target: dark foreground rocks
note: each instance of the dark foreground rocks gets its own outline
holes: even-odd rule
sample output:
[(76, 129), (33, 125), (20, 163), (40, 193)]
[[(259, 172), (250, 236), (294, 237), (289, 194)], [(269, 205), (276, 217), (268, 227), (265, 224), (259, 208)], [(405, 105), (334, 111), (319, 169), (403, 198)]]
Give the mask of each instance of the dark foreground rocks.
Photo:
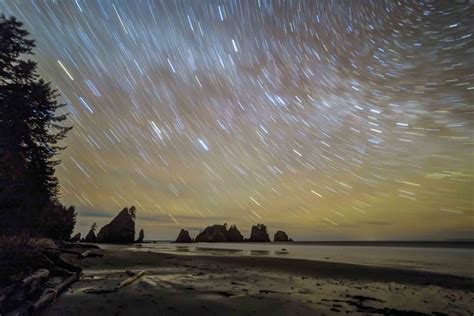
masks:
[[(74, 263), (84, 254), (81, 248), (71, 249), (70, 245), (81, 245), (76, 243), (65, 243), (57, 242), (47, 239), (38, 239), (32, 238), (27, 241), (8, 240), (8, 242), (15, 246), (15, 256), (10, 256), (14, 253), (4, 244), (0, 246), (0, 256), (2, 263), (2, 269), (9, 265), (15, 265), (15, 270), (11, 270), (10, 276), (2, 275), (0, 279), (0, 315), (36, 315), (44, 308), (55, 301), (58, 296), (67, 289), (70, 285), (79, 280), (82, 268)], [(87, 255), (102, 255), (91, 252), (93, 248), (86, 250)], [(81, 247), (86, 246), (82, 243)]]
[(191, 237), (190, 236), (188, 231), (187, 230), (181, 229), (181, 230), (175, 242), (176, 243), (191, 243), (192, 241)]

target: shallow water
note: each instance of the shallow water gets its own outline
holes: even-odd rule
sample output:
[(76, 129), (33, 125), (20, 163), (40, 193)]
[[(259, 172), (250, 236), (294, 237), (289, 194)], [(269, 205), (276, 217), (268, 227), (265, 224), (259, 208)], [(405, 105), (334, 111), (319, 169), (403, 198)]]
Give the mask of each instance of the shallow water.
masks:
[(145, 243), (138, 246), (126, 247), (126, 249), (137, 251), (150, 251), (163, 253), (187, 255), (244, 256), (264, 256), (336, 262), (381, 266), (397, 267), (412, 270), (421, 270), (470, 277), (474, 277), (474, 248), (422, 247), (365, 246), (357, 245), (352, 246), (344, 245), (326, 245), (306, 243), (215, 243), (181, 244), (166, 242), (157, 242), (155, 243)]

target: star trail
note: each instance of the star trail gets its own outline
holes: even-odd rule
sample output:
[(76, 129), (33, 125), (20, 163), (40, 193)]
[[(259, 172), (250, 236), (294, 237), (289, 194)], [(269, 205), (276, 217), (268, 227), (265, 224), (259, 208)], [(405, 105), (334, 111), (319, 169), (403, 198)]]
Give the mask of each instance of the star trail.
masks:
[(181, 227), (194, 231), (213, 223), (236, 224), (245, 234), (255, 222), (264, 222), (271, 230), (284, 229), (297, 239), (421, 239), (472, 238), (473, 210), (472, 189), (473, 185), (474, 61), (474, 5), (472, 1), (196, 1), (2, 0), (0, 11), (21, 21), (36, 42), (35, 57), (41, 75), (60, 92), (74, 130), (69, 133), (57, 172), (64, 203), (75, 205), (79, 215), (79, 231), (85, 232), (92, 221), (101, 225), (124, 206), (137, 206), (138, 227), (144, 227), (148, 238), (173, 239)]

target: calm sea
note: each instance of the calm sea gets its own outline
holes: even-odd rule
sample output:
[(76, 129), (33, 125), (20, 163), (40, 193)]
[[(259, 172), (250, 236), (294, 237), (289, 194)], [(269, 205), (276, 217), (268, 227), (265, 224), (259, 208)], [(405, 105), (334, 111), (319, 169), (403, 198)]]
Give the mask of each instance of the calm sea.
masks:
[(301, 259), (371, 265), (395, 267), (413, 270), (422, 270), (470, 277), (474, 277), (474, 242), (411, 242), (386, 241), (382, 242), (304, 242), (282, 243), (213, 243), (179, 244), (167, 242), (155, 242), (138, 245), (128, 248), (137, 251), (150, 251), (164, 253), (189, 255), (228, 256), (264, 256)]

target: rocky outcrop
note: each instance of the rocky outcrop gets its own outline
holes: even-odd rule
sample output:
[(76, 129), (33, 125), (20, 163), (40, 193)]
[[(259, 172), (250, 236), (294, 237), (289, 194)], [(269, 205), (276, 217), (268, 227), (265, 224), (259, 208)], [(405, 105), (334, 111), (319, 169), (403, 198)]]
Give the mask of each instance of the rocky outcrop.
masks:
[(191, 237), (190, 236), (188, 231), (187, 230), (181, 229), (181, 230), (175, 242), (176, 243), (191, 243), (192, 241)]
[(242, 242), (244, 238), (243, 239), (243, 235), (240, 232), (235, 225), (231, 225), (229, 229), (226, 234), (227, 236), (227, 241), (230, 242)]
[(270, 239), (265, 225), (263, 224), (259, 224), (252, 226), (250, 238), (245, 241), (256, 242), (270, 242)]
[(101, 228), (97, 236), (97, 242), (106, 243), (133, 243), (135, 234), (135, 207), (132, 206), (131, 209), (125, 208), (108, 224)]
[(292, 241), (284, 231), (277, 231), (274, 235), (274, 241), (277, 242), (285, 242)]
[(137, 243), (143, 243), (144, 239), (144, 231), (142, 228), (139, 232), (139, 234), (138, 239), (134, 242)]
[(242, 242), (244, 238), (240, 232), (235, 225), (231, 225), (227, 231), (227, 224), (223, 225), (215, 225), (206, 227), (195, 239), (195, 242)]
[(97, 240), (97, 238), (95, 234), (94, 230), (91, 229), (87, 235), (86, 236), (84, 240), (84, 242), (96, 242)]
[(73, 236), (70, 240), (70, 242), (79, 242), (81, 238), (81, 233), (77, 233), (77, 234)]
[(212, 225), (214, 226), (209, 226), (204, 229), (201, 233), (199, 233), (195, 239), (195, 242), (226, 242), (227, 240), (227, 233), (226, 226), (224, 225)]

